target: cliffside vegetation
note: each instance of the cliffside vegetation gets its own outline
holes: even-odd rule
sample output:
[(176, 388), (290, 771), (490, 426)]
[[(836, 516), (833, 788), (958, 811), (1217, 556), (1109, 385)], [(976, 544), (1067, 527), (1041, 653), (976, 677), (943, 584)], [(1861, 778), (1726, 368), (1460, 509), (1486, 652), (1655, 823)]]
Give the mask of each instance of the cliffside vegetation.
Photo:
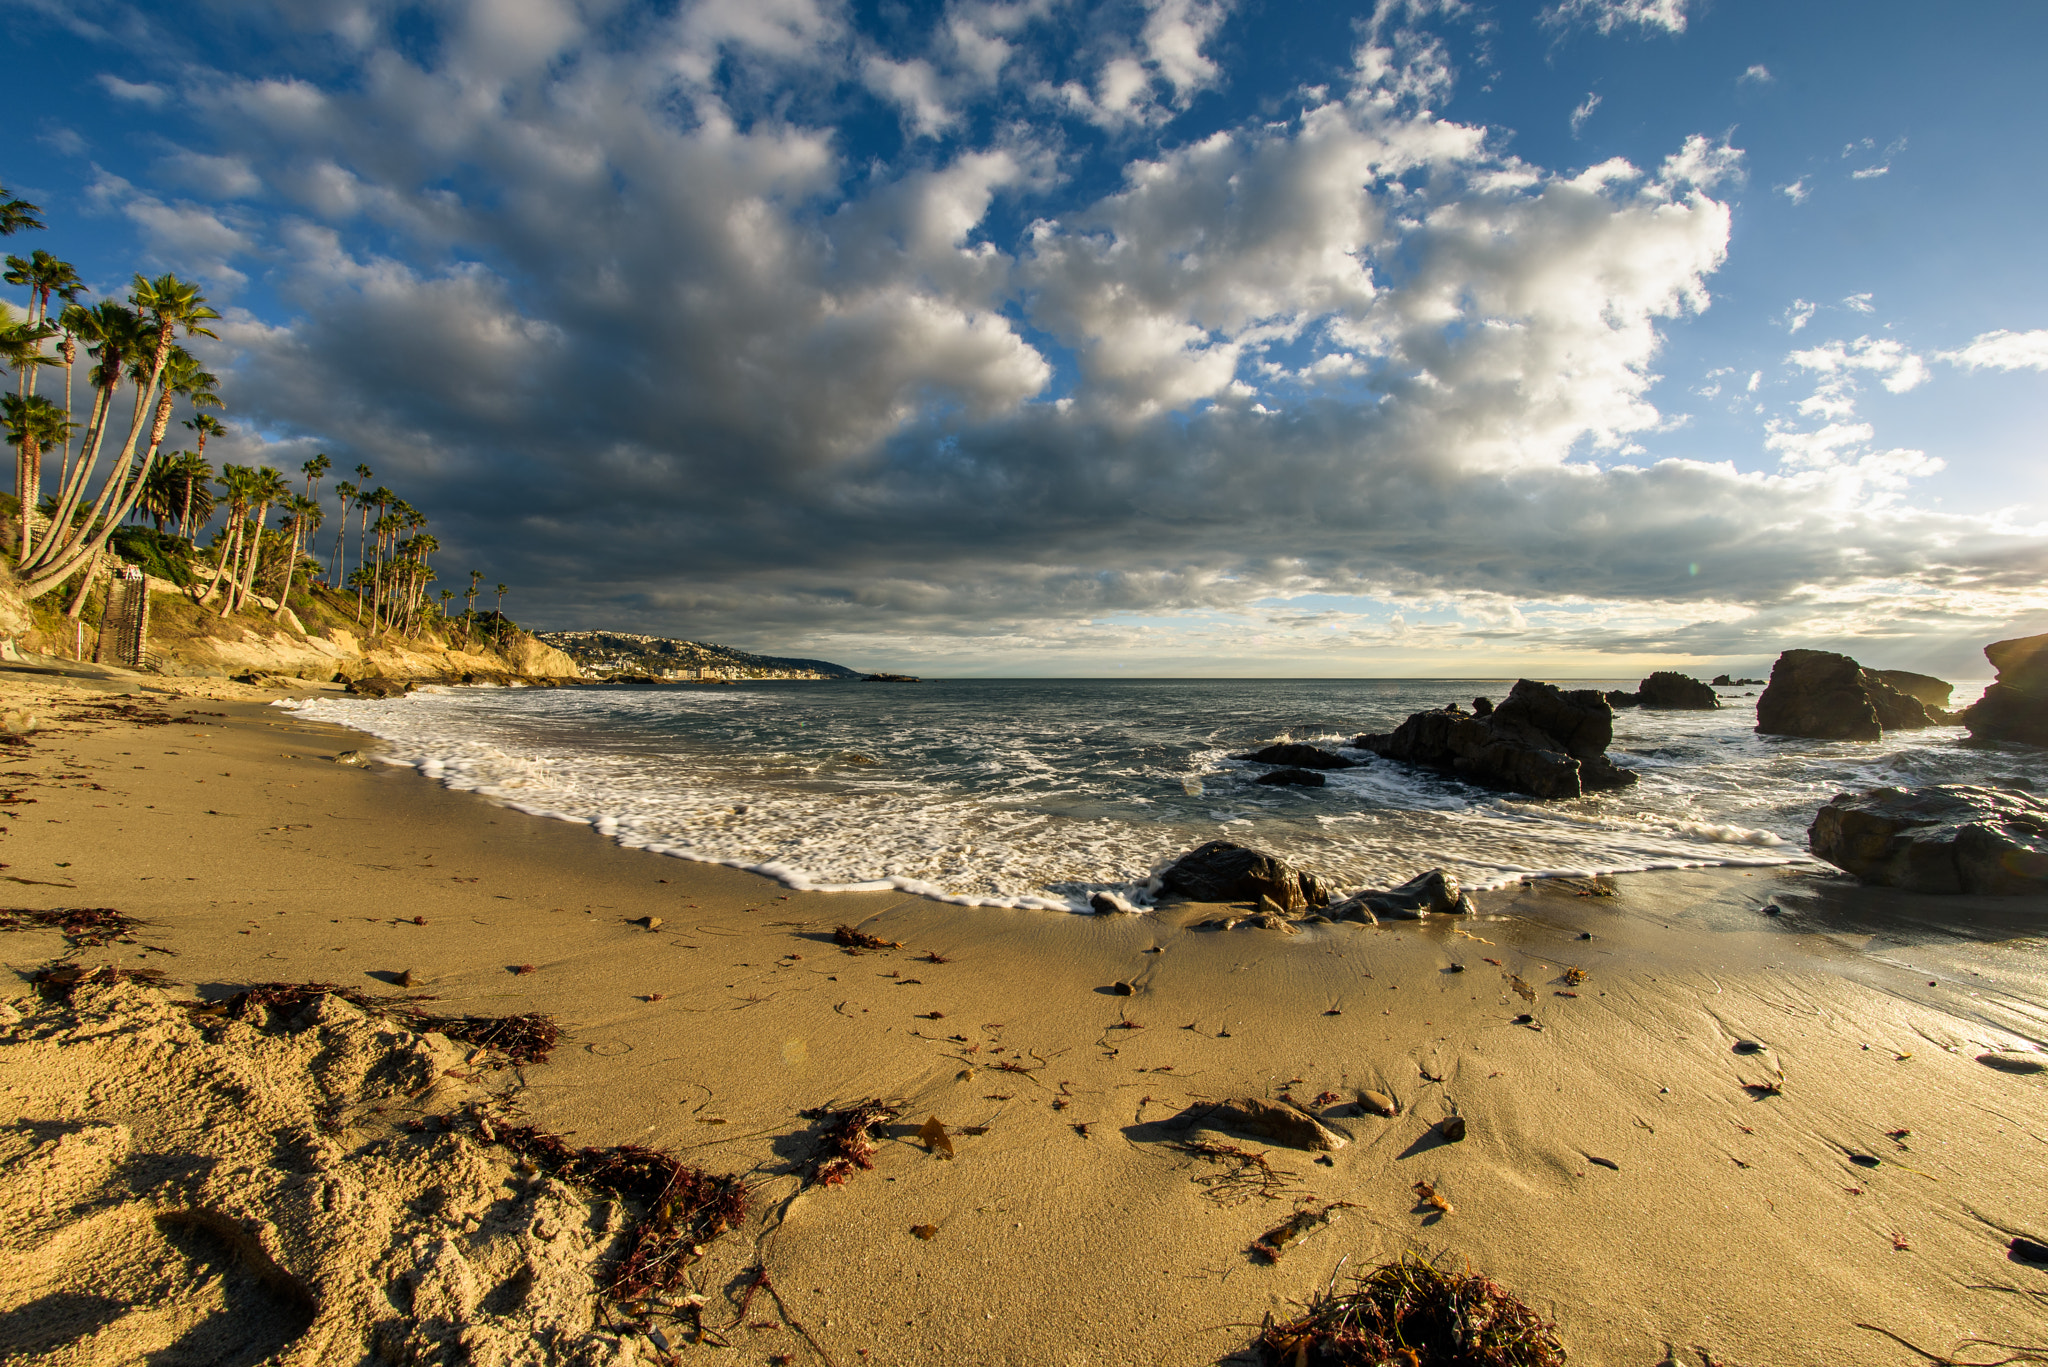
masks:
[[(157, 582), (152, 607), (152, 638), (173, 654), (180, 641), (227, 635), (260, 623), (301, 636), (466, 651), (511, 647), (525, 635), (502, 613), (508, 585), (485, 588), (482, 571), (470, 571), (462, 589), (438, 588), (437, 541), (426, 516), (361, 465), (326, 489), (333, 463), (322, 453), (291, 474), (266, 464), (212, 466), (207, 443), (229, 435), (218, 381), (179, 340), (214, 336), (207, 325), (218, 318), (197, 285), (168, 274), (150, 280), (138, 274), (124, 300), (94, 300), (71, 264), (38, 250), (5, 258), (4, 282), (27, 293), (25, 309), (0, 300), (0, 357), (10, 382), (0, 400), (0, 424), (15, 455), (15, 493), (0, 496), (0, 563), (30, 607), (29, 646), (69, 655), (94, 633), (112, 569), (132, 566)], [(39, 208), (0, 190), (0, 236), (44, 229)]]

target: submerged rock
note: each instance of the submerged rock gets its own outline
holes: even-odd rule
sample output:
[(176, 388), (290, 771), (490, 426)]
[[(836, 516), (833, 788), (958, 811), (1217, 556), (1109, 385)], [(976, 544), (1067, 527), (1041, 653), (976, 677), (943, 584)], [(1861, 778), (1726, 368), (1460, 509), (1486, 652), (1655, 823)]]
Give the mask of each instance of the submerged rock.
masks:
[(1273, 765), (1283, 765), (1298, 769), (1332, 770), (1358, 767), (1357, 762), (1316, 746), (1299, 743), (1271, 745), (1254, 752), (1238, 756), (1238, 760)]
[(1322, 787), (1327, 783), (1322, 773), (1304, 768), (1292, 767), (1271, 771), (1254, 780), (1258, 785)]
[(386, 699), (404, 695), (413, 691), (414, 683), (406, 679), (377, 676), (367, 676), (348, 680), (345, 690), (352, 695), (376, 699)]
[(1627, 787), (1636, 782), (1636, 775), (1613, 764), (1604, 753), (1612, 738), (1612, 708), (1604, 696), (1596, 690), (1563, 691), (1552, 685), (1525, 679), (1517, 682), (1507, 699), (1482, 718), (1452, 705), (1440, 711), (1413, 714), (1391, 734), (1360, 736), (1353, 744), (1387, 758), (1432, 768), (1472, 782), (1546, 798), (1578, 797), (1584, 792)]
[(1850, 657), (1832, 652), (1797, 649), (1781, 653), (1757, 706), (1757, 733), (1832, 740), (1878, 740), (1885, 730), (1918, 729), (1938, 724), (1921, 702), (1886, 683), (1876, 672), (1864, 668)]
[(1468, 915), (1477, 912), (1470, 894), (1462, 890), (1455, 876), (1440, 868), (1419, 875), (1397, 888), (1386, 891), (1362, 891), (1354, 894), (1331, 908), (1330, 915), (1335, 920), (1357, 920), (1375, 925), (1379, 918), (1413, 920), (1422, 919), (1431, 914)]
[(1208, 842), (1180, 858), (1159, 875), (1161, 892), (1190, 900), (1206, 902), (1255, 902), (1266, 896), (1288, 912), (1327, 905), (1328, 895), (1313, 874), (1299, 871), (1274, 856), (1220, 839)]
[(1815, 855), (1868, 883), (1919, 892), (2015, 895), (2048, 893), (2048, 802), (2022, 793), (1987, 787), (1940, 785), (1920, 789), (1880, 788), (1859, 796), (1839, 795), (1819, 811), (1809, 831), (1809, 847)]
[(2038, 746), (2048, 746), (2048, 634), (1998, 642), (1986, 647), (1984, 653), (1997, 670), (1997, 681), (1986, 689), (1983, 698), (1964, 711), (1961, 719), (1975, 739), (2017, 741)]

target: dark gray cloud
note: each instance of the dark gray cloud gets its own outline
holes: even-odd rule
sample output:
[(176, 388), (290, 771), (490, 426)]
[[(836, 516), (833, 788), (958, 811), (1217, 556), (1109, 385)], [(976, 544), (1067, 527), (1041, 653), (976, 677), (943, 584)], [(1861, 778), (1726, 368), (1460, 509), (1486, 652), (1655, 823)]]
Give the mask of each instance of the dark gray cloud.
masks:
[[(2047, 569), (2040, 533), (1911, 509), (1902, 497), (1916, 454), (1872, 450), (1868, 428), (1822, 438), (1787, 426), (1798, 460), (1771, 474), (1649, 455), (1662, 416), (1646, 400), (1664, 328), (1707, 305), (1731, 222), (1718, 188), (1740, 175), (1740, 153), (1694, 137), (1656, 168), (1611, 162), (1570, 178), (1504, 156), (1486, 133), (1428, 112), (1449, 77), (1438, 48), (1386, 19), (1362, 38), (1349, 87), (1308, 96), (1296, 117), (1133, 150), (1110, 191), (1076, 199), (1062, 171), (1060, 119), (1140, 129), (1216, 76), (1202, 50), (1224, 10), (1175, 0), (1133, 7), (1125, 36), (1094, 34), (1094, 74), (1065, 93), (1018, 53), (1058, 5), (957, 4), (918, 68), (882, 66), (837, 7), (807, 0), (687, 4), (671, 14), (527, 0), (477, 24), (444, 14), (431, 44), (401, 41), (395, 7), (341, 3), (300, 12), (264, 75), (190, 67), (171, 89), (207, 133), (160, 158), (161, 187), (104, 186), (166, 257), (184, 254), (230, 291), (259, 272), (290, 316), (233, 315), (216, 352), (244, 431), (233, 451), (291, 465), (315, 448), (358, 462), (434, 516), (448, 562), (512, 581), (536, 622), (661, 630), (769, 647), (836, 639), (906, 662), (954, 651), (1087, 650), (1076, 621), (1143, 616), (1157, 651), (1263, 623), (1294, 646), (1505, 654), (1518, 642), (1587, 652), (1743, 654), (1769, 633), (1935, 636), (2011, 616)], [(878, 88), (914, 136), (895, 162), (860, 161), (819, 109), (818, 88)], [(935, 140), (976, 99), (1012, 113), (972, 145)], [(1680, 28), (1682, 5), (1564, 6)], [(1292, 615), (1274, 602), (1313, 593), (1359, 601), (1357, 608)], [(1838, 366), (1823, 406), (1853, 412), (1855, 374)], [(1423, 605), (1454, 608), (1464, 627), (1410, 620)], [(1030, 225), (998, 241), (999, 217)]]

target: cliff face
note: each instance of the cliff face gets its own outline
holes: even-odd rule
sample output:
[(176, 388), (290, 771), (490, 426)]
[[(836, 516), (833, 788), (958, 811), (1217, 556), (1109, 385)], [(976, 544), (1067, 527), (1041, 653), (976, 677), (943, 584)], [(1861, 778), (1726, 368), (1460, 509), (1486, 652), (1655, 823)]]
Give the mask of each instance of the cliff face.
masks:
[[(251, 610), (224, 620), (166, 581), (151, 580), (148, 656), (151, 671), (171, 676), (224, 677), (253, 673), (326, 681), (378, 676), (409, 679), (457, 677), (470, 673), (564, 679), (582, 677), (571, 657), (522, 631), (515, 631), (500, 652), (482, 640), (381, 637), (366, 641), (339, 603), (319, 604), (311, 625), (289, 610), (274, 619), (268, 610)], [(61, 621), (51, 624), (54, 598), (43, 601), (42, 624), (4, 569), (0, 569), (0, 649), (26, 650), (69, 658), (76, 638)], [(93, 647), (95, 611), (88, 609), (84, 640), (88, 655)]]

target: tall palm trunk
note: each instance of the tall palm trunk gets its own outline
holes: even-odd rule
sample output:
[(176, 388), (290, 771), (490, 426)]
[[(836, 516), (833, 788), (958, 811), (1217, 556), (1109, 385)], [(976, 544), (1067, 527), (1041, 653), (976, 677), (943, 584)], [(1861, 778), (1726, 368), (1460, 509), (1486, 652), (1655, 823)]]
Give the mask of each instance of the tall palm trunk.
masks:
[(228, 519), (221, 542), (215, 576), (207, 591), (198, 601), (202, 604), (209, 602), (217, 594), (222, 594), (226, 601), (219, 615), (224, 618), (230, 614), (233, 597), (232, 586), (238, 579), (239, 547), (246, 512), (242, 507), (231, 503)]
[(287, 601), (299, 555), (301, 531), (303, 524), (303, 517), (294, 519), (284, 581), (279, 595), (277, 608), (273, 612), (273, 618), (281, 618), (287, 608)]
[(340, 498), (340, 518), (329, 577), (330, 585), (338, 589), (343, 583), (343, 561), (345, 534), (348, 517), (350, 498), (344, 493)]
[(245, 572), (235, 599), (235, 605), (238, 610), (251, 593), (259, 566), (264, 526), (271, 503), (267, 500), (260, 503), (252, 525), (249, 541), (249, 552)]

